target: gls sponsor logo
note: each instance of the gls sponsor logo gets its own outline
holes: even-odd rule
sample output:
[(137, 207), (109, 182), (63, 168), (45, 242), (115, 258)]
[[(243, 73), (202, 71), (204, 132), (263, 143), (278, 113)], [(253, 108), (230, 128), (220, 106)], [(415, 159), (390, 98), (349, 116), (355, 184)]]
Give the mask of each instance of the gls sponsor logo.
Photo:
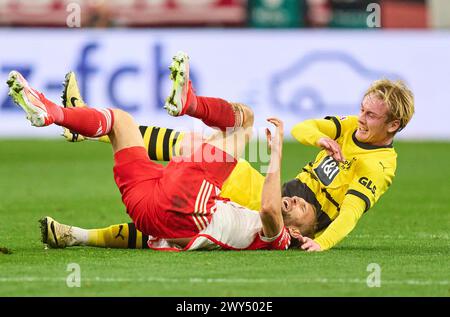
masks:
[[(105, 52), (99, 52), (102, 46), (101, 41), (91, 41), (80, 47), (80, 51), (77, 55), (78, 59), (74, 65), (66, 65), (67, 70), (73, 69), (76, 73), (81, 93), (85, 102), (89, 104), (92, 91), (89, 84), (95, 76), (101, 74), (103, 77), (106, 72), (100, 67), (112, 68), (110, 74), (105, 81), (106, 91), (99, 92), (105, 95), (109, 101), (108, 106), (119, 108), (129, 112), (134, 112), (145, 107), (155, 108), (158, 111), (163, 111), (162, 105), (164, 104), (167, 92), (165, 89), (169, 80), (169, 67), (170, 59), (167, 63), (163, 55), (164, 51), (164, 45), (158, 42), (154, 43), (150, 46), (148, 57), (153, 58), (153, 69), (151, 73), (153, 77), (148, 79), (149, 85), (148, 89), (154, 91), (154, 100), (147, 100), (147, 104), (142, 104), (142, 95), (137, 92), (135, 100), (126, 100), (120, 94), (121, 82), (125, 80), (129, 81), (139, 76), (143, 70), (144, 66), (139, 63), (120, 64), (116, 65), (101, 64), (95, 64), (91, 61), (99, 57), (94, 54), (105, 54)], [(17, 70), (32, 82), (36, 66), (32, 64), (26, 64), (18, 62), (0, 65), (0, 72), (6, 75), (12, 70)], [(61, 82), (63, 78), (59, 78), (55, 81), (51, 80), (47, 82), (41, 87), (37, 87), (45, 93), (52, 91), (62, 92), (62, 87)], [(17, 111), (21, 111), (14, 104), (5, 92), (5, 95), (0, 97), (0, 110)], [(191, 64), (190, 73), (190, 78), (199, 92), (200, 90), (197, 73)], [(149, 83), (155, 83), (152, 88)]]
[(376, 189), (375, 183), (374, 185), (373, 182), (366, 177), (361, 177), (358, 182), (367, 188), (375, 195)]

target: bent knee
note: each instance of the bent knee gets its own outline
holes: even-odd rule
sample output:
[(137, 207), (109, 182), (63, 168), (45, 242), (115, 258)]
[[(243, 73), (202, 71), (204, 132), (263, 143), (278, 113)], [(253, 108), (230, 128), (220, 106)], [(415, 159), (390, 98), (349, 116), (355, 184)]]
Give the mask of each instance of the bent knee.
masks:
[(127, 112), (121, 109), (120, 109), (114, 108), (116, 109), (112, 109), (114, 116), (114, 123), (113, 130), (116, 130), (121, 128), (122, 127), (129, 127), (133, 125), (137, 126), (137, 124), (132, 116)]
[(116, 108), (112, 109), (113, 112), (115, 117), (116, 117), (120, 120), (122, 120), (130, 118), (132, 119), (131, 115), (127, 112), (123, 110), (118, 108)]
[(143, 139), (137, 124), (131, 115), (125, 111), (118, 109), (112, 109), (114, 116), (114, 122), (113, 127), (111, 131), (108, 135), (110, 140), (113, 147), (114, 153), (124, 148), (136, 146), (140, 146), (144, 147)]

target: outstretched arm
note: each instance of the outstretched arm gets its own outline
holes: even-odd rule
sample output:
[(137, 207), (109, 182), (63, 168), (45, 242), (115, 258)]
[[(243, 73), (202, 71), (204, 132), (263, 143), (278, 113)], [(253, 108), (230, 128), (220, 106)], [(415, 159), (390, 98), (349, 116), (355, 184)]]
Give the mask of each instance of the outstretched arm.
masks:
[(319, 244), (322, 250), (327, 250), (333, 247), (348, 235), (355, 227), (365, 210), (365, 205), (363, 201), (357, 197), (352, 195), (348, 195), (344, 200), (340, 213), (336, 219), (331, 223), (319, 237), (314, 240), (317, 244)]
[(268, 145), (271, 152), (271, 156), (268, 170), (263, 187), (262, 193), (261, 210), (260, 215), (262, 222), (264, 236), (269, 238), (274, 237), (280, 233), (284, 225), (281, 210), (281, 184), (280, 176), (282, 152), (283, 133), (283, 123), (281, 120), (274, 118), (269, 118), (268, 121), (273, 124), (276, 128), (275, 134), (273, 139), (270, 130), (266, 129), (266, 133)]
[(331, 117), (334, 119), (313, 119), (304, 121), (295, 125), (291, 132), (292, 135), (296, 140), (305, 145), (316, 146), (326, 150), (328, 154), (338, 161), (344, 161), (345, 159), (343, 155), (339, 144), (335, 141), (339, 136), (340, 132), (336, 125), (337, 118)]

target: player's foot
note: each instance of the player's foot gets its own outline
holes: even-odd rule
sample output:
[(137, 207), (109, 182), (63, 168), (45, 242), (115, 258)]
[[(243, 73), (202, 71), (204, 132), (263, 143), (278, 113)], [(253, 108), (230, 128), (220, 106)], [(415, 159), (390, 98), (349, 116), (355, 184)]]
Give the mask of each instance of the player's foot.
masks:
[[(61, 97), (62, 99), (63, 106), (67, 108), (74, 107), (87, 107), (82, 98), (77, 82), (75, 73), (72, 71), (66, 74), (65, 79), (63, 83), (64, 89)], [(85, 137), (77, 133), (66, 128), (63, 128), (63, 133), (61, 134), (67, 141), (72, 142), (77, 142), (84, 141)]]
[(63, 106), (68, 108), (71, 107), (87, 107), (83, 100), (77, 82), (75, 73), (72, 70), (65, 75), (65, 79), (63, 83), (64, 89), (61, 97), (62, 99)]
[(40, 127), (52, 124), (55, 120), (53, 112), (45, 103), (45, 98), (42, 93), (30, 87), (28, 83), (20, 73), (16, 71), (10, 71), (7, 83), (9, 87), (9, 95), (13, 98), (14, 102), (22, 108), (27, 114), (27, 119), (31, 121), (32, 125)]
[(80, 142), (86, 140), (86, 139), (87, 138), (80, 134), (70, 130), (66, 128), (63, 128), (63, 132), (61, 134), (65, 139), (66, 141), (71, 142)]
[(189, 98), (194, 95), (189, 77), (189, 56), (183, 52), (178, 52), (173, 58), (172, 64), (170, 66), (170, 78), (173, 82), (170, 96), (166, 100), (164, 107), (171, 116), (180, 116), (185, 114), (188, 108), (195, 107), (196, 105), (196, 98)]
[(76, 239), (72, 233), (72, 227), (67, 225), (61, 224), (50, 217), (47, 216), (39, 220), (41, 229), (41, 238), (43, 243), (47, 245), (51, 248), (64, 248), (69, 246), (73, 246), (78, 244)]

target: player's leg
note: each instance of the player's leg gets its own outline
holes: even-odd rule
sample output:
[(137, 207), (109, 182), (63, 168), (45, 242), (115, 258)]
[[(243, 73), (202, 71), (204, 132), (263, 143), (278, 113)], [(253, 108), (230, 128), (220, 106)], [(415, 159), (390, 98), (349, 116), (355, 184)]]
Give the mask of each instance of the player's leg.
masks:
[(220, 130), (205, 141), (205, 142), (215, 146), (237, 159), (244, 150), (246, 144), (251, 136), (254, 119), (252, 110), (243, 104), (234, 103), (230, 103), (222, 99), (196, 96), (193, 90), (189, 77), (189, 57), (184, 52), (179, 52), (174, 58), (170, 67), (171, 73), (170, 77), (173, 83), (170, 95), (166, 101), (165, 107), (170, 115), (177, 116), (186, 114), (201, 119), (207, 126), (219, 128)]
[(108, 134), (112, 129), (114, 122), (113, 110), (109, 109), (77, 108), (64, 108), (57, 105), (49, 100), (40, 92), (30, 87), (28, 83), (22, 75), (16, 71), (12, 71), (9, 75), (7, 83), (10, 88), (8, 93), (13, 99), (27, 114), (27, 119), (31, 121), (32, 125), (39, 127), (55, 124), (59, 125), (78, 132), (79, 133), (91, 137), (96, 137)]
[[(139, 130), (142, 136), (144, 144), (150, 159), (156, 161), (170, 161), (173, 157), (182, 156), (188, 156), (205, 140), (201, 134), (193, 132), (184, 132), (178, 131), (168, 128), (152, 126), (138, 126)], [(107, 142), (110, 142), (109, 137)]]
[[(139, 130), (144, 140), (144, 144), (151, 159), (157, 161), (169, 161), (173, 156), (190, 155), (193, 151), (194, 145), (201, 144), (202, 136), (194, 133), (177, 131), (169, 128), (150, 126), (139, 126)], [(77, 81), (76, 76), (74, 72), (70, 72), (65, 75), (64, 88), (62, 95), (62, 100), (63, 106), (67, 108), (76, 107), (87, 107), (87, 105), (83, 100)], [(77, 133), (64, 128), (63, 136), (70, 142), (79, 142), (87, 139), (110, 143), (109, 137), (107, 135), (97, 138), (87, 138)]]
[[(158, 161), (170, 161), (173, 157), (182, 156), (189, 156), (198, 145), (202, 143), (204, 139), (202, 135), (194, 132), (186, 132), (178, 131), (168, 128), (153, 126), (140, 126), (138, 127), (144, 141), (144, 145), (151, 160)], [(96, 141), (106, 143), (110, 143), (109, 137), (107, 135), (97, 138), (89, 138), (64, 128), (62, 135), (68, 142), (80, 142), (86, 140)]]
[(109, 133), (108, 134), (114, 153), (116, 153), (124, 149), (134, 147), (140, 147), (144, 148), (144, 143), (138, 128), (138, 125), (130, 114), (120, 109), (113, 109), (114, 119), (114, 123)]
[(111, 248), (143, 249), (148, 248), (147, 242), (149, 237), (138, 230), (137, 230), (134, 223), (123, 223), (111, 225), (105, 228), (95, 229), (88, 229), (88, 237), (87, 246), (91, 246)]
[[(196, 151), (192, 158), (194, 162), (200, 162), (204, 165), (204, 168), (216, 171), (220, 176), (221, 181), (216, 182), (221, 186), (225, 180), (230, 174), (236, 164), (236, 160), (242, 153), (251, 136), (254, 119), (252, 110), (243, 104), (231, 103), (221, 99), (196, 96), (189, 80), (189, 57), (184, 53), (178, 53), (174, 58), (170, 67), (171, 73), (170, 77), (173, 83), (171, 93), (166, 102), (165, 107), (170, 115), (177, 116), (186, 114), (200, 119), (209, 126), (221, 129), (205, 140), (200, 151)], [(201, 157), (196, 157), (199, 152)]]
[(109, 248), (120, 248), (137, 249), (148, 248), (147, 242), (149, 238), (136, 229), (134, 223), (125, 223), (113, 225), (105, 228), (93, 229), (85, 229), (73, 226), (62, 224), (47, 216), (40, 220), (41, 234), (42, 242), (52, 248), (62, 248), (74, 246), (87, 246)]
[(83, 107), (64, 108), (57, 105), (48, 99), (40, 92), (30, 87), (28, 83), (22, 75), (16, 71), (12, 71), (9, 76), (7, 83), (10, 88), (9, 93), (13, 99), (27, 114), (27, 119), (31, 121), (32, 125), (40, 127), (49, 125), (54, 123), (88, 137), (99, 137), (105, 135), (109, 136), (113, 149), (114, 153), (128, 147), (144, 147), (143, 139), (139, 131), (138, 126), (130, 115), (124, 111), (119, 109), (99, 109)]
[(165, 107), (170, 115), (175, 116), (180, 116), (186, 114), (200, 119), (208, 126), (217, 128), (224, 131), (228, 128), (238, 127), (242, 126), (243, 117), (242, 108), (237, 104), (230, 103), (225, 100), (218, 98), (196, 96), (189, 78), (189, 58), (186, 53), (180, 52), (174, 58), (170, 67), (171, 73), (170, 77), (173, 82), (172, 90), (166, 101)]
[(254, 119), (254, 115), (252, 110), (244, 104), (239, 104), (235, 103), (231, 105), (236, 109), (242, 114), (242, 121), (233, 129), (229, 129), (229, 131), (218, 131), (210, 136), (205, 142), (213, 145), (221, 149), (225, 152), (231, 155), (237, 159), (241, 156), (244, 151), (246, 145), (251, 138), (253, 130)]

